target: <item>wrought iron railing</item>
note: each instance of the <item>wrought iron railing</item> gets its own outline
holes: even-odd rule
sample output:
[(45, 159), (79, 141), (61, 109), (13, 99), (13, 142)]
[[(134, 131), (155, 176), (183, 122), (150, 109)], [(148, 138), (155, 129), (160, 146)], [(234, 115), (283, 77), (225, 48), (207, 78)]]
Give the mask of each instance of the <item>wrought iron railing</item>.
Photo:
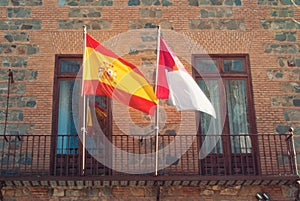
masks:
[(156, 166), (158, 170), (158, 175), (171, 176), (173, 175), (210, 176), (222, 175), (227, 176), (281, 176), (297, 175), (295, 155), (293, 143), (291, 135), (268, 134), (246, 135), (224, 135), (220, 136), (216, 135), (205, 136), (179, 135), (159, 135), (159, 142), (158, 153), (156, 155), (155, 136), (142, 136), (116, 135), (112, 136), (110, 140), (103, 140), (103, 137), (87, 136), (86, 157), (84, 161), (85, 170), (83, 171), (82, 147), (78, 135), (66, 136), (60, 136), (60, 140), (64, 141), (64, 143), (57, 143), (57, 139), (50, 135), (24, 135), (18, 136), (12, 135), (0, 136), (0, 174), (1, 178), (15, 176), (65, 176), (69, 177), (78, 176), (101, 176), (124, 175), (148, 175), (154, 173)]

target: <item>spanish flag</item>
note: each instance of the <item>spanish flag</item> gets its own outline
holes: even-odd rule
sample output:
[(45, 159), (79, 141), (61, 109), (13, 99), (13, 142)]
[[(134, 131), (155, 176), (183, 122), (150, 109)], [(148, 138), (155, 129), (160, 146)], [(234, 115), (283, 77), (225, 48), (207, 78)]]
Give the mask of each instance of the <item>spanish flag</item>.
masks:
[(84, 56), (83, 81), (82, 95), (105, 95), (121, 103), (146, 113), (153, 115), (158, 101), (152, 87), (145, 78), (136, 66), (118, 56), (114, 53), (100, 44), (100, 43), (87, 34), (86, 35), (86, 44)]

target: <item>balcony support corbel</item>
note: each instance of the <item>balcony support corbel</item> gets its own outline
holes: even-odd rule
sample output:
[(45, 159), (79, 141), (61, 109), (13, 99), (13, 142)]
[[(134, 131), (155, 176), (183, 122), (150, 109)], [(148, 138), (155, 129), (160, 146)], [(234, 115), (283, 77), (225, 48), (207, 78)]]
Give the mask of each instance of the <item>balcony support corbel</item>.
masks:
[(300, 200), (300, 180), (298, 180), (295, 182), (295, 186), (297, 189), (294, 195), (295, 195), (295, 200)]
[(4, 181), (0, 181), (0, 201), (4, 201), (4, 196), (3, 198), (2, 190), (5, 185)]
[(156, 201), (160, 201), (160, 197), (161, 187), (161, 181), (157, 181), (155, 182), (156, 184), (156, 188), (157, 186), (156, 193)]

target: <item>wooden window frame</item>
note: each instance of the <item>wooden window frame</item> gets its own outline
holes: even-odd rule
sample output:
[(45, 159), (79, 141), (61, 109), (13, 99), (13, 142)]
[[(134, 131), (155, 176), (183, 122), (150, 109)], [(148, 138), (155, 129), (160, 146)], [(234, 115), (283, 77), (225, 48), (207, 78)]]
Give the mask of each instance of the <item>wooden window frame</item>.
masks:
[[(201, 72), (201, 75), (193, 68), (193, 76), (195, 80), (199, 80), (203, 79), (202, 75), (204, 75), (205, 79), (216, 79), (221, 78), (224, 84), (225, 79), (226, 80), (233, 79), (231, 80), (238, 79), (245, 79), (246, 81), (246, 91), (247, 95), (248, 111), (249, 129), (249, 134), (257, 134), (257, 130), (255, 118), (255, 113), (253, 97), (253, 90), (251, 76), (250, 64), (249, 59), (249, 55), (247, 54), (211, 54), (207, 55), (193, 55), (192, 58), (192, 65), (195, 66), (195, 61), (198, 59), (216, 59), (217, 61), (218, 74), (214, 73), (209, 73)], [(245, 71), (244, 73), (238, 72), (224, 72), (224, 70), (220, 67), (224, 65), (221, 62), (226, 59), (242, 59), (245, 63)], [(228, 114), (226, 114), (226, 120), (225, 124), (228, 124)], [(228, 128), (223, 132), (230, 133), (226, 131), (230, 128)], [(222, 95), (226, 95), (224, 94), (219, 94)]]
[[(248, 134), (257, 134), (257, 130), (256, 126), (254, 105), (253, 98), (253, 90), (251, 78), (251, 74), (249, 58), (249, 54), (211, 54), (207, 55), (192, 55), (192, 64), (193, 68), (192, 70), (193, 76), (196, 81), (201, 80), (217, 80), (220, 86), (220, 82), (223, 82), (225, 87), (225, 80), (245, 80), (247, 100), (247, 115), (249, 127)], [(211, 164), (215, 163), (220, 170), (220, 164), (217, 164), (219, 159), (223, 160), (221, 165), (227, 166), (229, 170), (225, 170), (225, 174), (233, 174), (232, 165), (232, 159), (233, 155), (230, 150), (231, 142), (229, 137), (230, 135), (230, 129), (228, 113), (227, 111), (221, 111), (221, 114), (225, 114), (225, 116), (221, 115), (221, 119), (222, 117), (225, 122), (222, 131), (222, 143), (224, 146), (223, 154), (211, 154), (211, 158), (209, 157), (205, 160), (199, 162), (199, 166), (203, 167), (203, 163), (211, 160)], [(198, 59), (207, 60), (216, 60), (217, 72), (204, 72), (202, 71), (199, 73), (196, 68), (196, 62)], [(244, 64), (244, 72), (229, 72), (224, 70), (224, 60), (231, 60), (243, 60)], [(226, 89), (218, 91), (220, 92), (220, 102), (226, 103), (226, 109), (227, 107)], [(258, 153), (258, 144), (253, 142), (257, 141), (256, 137), (252, 137), (252, 149), (254, 153)], [(256, 157), (254, 158), (252, 157), (254, 172), (257, 173), (257, 169), (259, 162)], [(199, 120), (199, 127), (197, 135), (201, 135), (201, 126)], [(224, 174), (222, 173), (208, 173), (211, 174)], [(239, 157), (244, 157), (241, 153)], [(204, 172), (200, 170), (200, 174)], [(214, 161), (215, 158), (218, 161)]]
[[(81, 175), (82, 158), (82, 154), (84, 150), (82, 144), (80, 140), (78, 142), (78, 153), (74, 154), (70, 153), (62, 154), (57, 154), (58, 132), (58, 122), (59, 102), (60, 80), (80, 80), (82, 77), (81, 73), (75, 72), (61, 72), (61, 60), (79, 60), (81, 64), (84, 56), (80, 54), (63, 54), (61, 55), (55, 55), (55, 68), (54, 72), (53, 95), (52, 125), (51, 154), (51, 170), (52, 174), (57, 175), (65, 176), (72, 175)], [(86, 153), (85, 157), (86, 167), (86, 174), (92, 174), (93, 171), (96, 172), (104, 171), (107, 173), (109, 170), (99, 163), (90, 154)], [(108, 118), (106, 121), (110, 123), (107, 126), (107, 133), (109, 138), (111, 137), (112, 127), (111, 122), (111, 111), (110, 104), (108, 104), (107, 109)], [(82, 123), (82, 119), (79, 117), (78, 121), (78, 126), (81, 127)], [(82, 99), (78, 102), (81, 106), (83, 100)], [(81, 71), (81, 65), (79, 71)], [(80, 110), (79, 113), (83, 113)], [(78, 109), (81, 110), (81, 108)]]

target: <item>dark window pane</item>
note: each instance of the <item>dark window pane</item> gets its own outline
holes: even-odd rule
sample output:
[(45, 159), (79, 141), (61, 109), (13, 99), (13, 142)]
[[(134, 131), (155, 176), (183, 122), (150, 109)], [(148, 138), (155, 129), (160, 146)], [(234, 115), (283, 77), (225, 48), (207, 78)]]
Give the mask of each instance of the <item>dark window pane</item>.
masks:
[(61, 60), (60, 63), (60, 72), (63, 73), (74, 73), (79, 72), (81, 64), (81, 61), (79, 60)]
[(96, 104), (102, 108), (106, 110), (107, 110), (107, 97), (105, 96), (96, 96), (95, 99), (95, 104)]
[(245, 71), (244, 64), (243, 60), (224, 60), (224, 71), (227, 72), (243, 72)]
[(217, 67), (216, 60), (207, 59), (203, 60), (202, 59), (198, 59), (197, 61), (196, 59), (195, 65), (196, 65), (195, 67), (198, 72), (218, 72)]

